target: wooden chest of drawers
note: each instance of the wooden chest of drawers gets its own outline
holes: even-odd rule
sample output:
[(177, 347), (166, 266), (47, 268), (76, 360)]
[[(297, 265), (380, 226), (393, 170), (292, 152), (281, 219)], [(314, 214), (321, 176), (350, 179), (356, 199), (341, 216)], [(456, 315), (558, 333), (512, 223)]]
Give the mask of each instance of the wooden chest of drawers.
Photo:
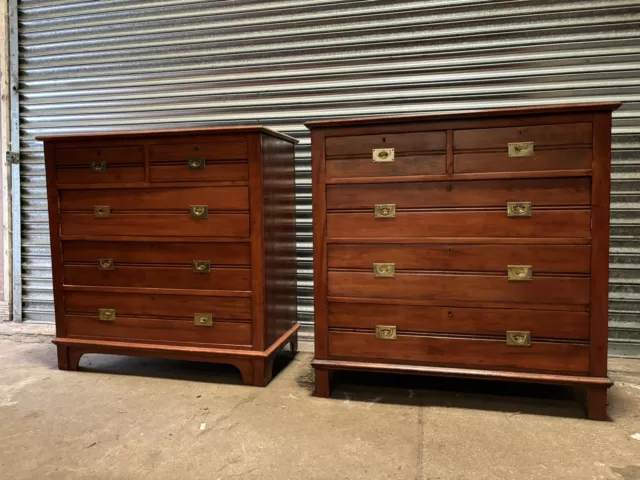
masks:
[(234, 364), (240, 371), (245, 384), (264, 386), (270, 381), (273, 358), (278, 350), (290, 343), (293, 352), (297, 351), (296, 291), (294, 139), (262, 127), (229, 127), (197, 130), (44, 137), (49, 212), (57, 339), (59, 369), (76, 370), (83, 353), (110, 353), (217, 362)]
[(312, 137), (314, 231), (315, 349), (316, 394), (329, 396), (331, 372), (348, 369), (563, 384), (586, 387), (588, 416), (598, 420), (606, 417), (606, 390), (613, 383), (607, 378), (608, 260), (611, 112), (618, 104), (592, 104), (436, 115), (308, 122)]

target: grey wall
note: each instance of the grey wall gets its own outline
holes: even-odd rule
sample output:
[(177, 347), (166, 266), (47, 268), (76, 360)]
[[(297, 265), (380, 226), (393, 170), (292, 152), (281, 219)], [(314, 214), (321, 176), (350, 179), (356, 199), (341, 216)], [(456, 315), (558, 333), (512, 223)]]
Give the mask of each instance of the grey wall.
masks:
[(301, 122), (319, 118), (467, 110), (509, 106), (599, 101), (624, 101), (624, 106), (614, 114), (611, 268), (611, 332), (613, 353), (640, 353), (640, 238), (640, 1), (620, 0), (586, 1), (479, 1), (475, 0), (379, 1), (282, 0), (278, 1), (102, 0), (98, 2), (62, 0), (26, 0), (19, 2), (21, 170), (22, 195), (23, 312), (25, 321), (51, 322), (53, 311), (42, 149), (32, 138), (37, 134), (186, 127), (223, 124), (264, 123), (301, 139), (298, 151), (299, 317), (309, 333), (312, 322), (312, 290), (309, 137)]

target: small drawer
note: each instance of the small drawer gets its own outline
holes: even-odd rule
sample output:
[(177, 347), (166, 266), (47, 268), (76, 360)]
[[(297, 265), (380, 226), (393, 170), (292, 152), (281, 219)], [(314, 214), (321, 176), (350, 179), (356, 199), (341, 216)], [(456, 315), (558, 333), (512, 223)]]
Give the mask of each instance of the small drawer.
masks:
[(67, 336), (71, 338), (77, 337), (87, 339), (93, 338), (104, 339), (118, 339), (129, 340), (143, 343), (182, 344), (186, 343), (203, 345), (236, 346), (250, 346), (252, 342), (252, 325), (248, 323), (228, 322), (217, 319), (211, 319), (211, 325), (204, 326), (196, 325), (193, 320), (178, 320), (143, 317), (129, 317), (123, 316), (116, 312), (116, 318), (112, 321), (104, 321), (99, 319), (97, 313), (89, 316), (81, 315), (66, 315), (65, 320)]
[(460, 130), (454, 132), (454, 173), (527, 171), (590, 169), (592, 164), (592, 123), (587, 123), (564, 124)]
[(590, 273), (591, 250), (589, 245), (523, 245), (511, 244), (489, 245), (459, 245), (410, 244), (328, 244), (327, 249), (328, 267), (334, 269), (370, 269), (374, 263), (392, 262), (397, 270), (467, 271), (478, 272), (505, 272), (508, 265), (532, 265), (536, 273), (553, 273), (586, 274)]
[(466, 181), (366, 184), (327, 185), (327, 210), (372, 209), (375, 204), (395, 204), (397, 209), (416, 208), (483, 207), (506, 206), (508, 202), (527, 201), (537, 206), (572, 206), (591, 205), (591, 181), (589, 177), (577, 178), (488, 180)]
[(141, 182), (145, 180), (144, 167), (145, 159), (143, 147), (138, 146), (132, 147), (108, 147), (59, 149), (55, 150), (56, 178), (58, 184), (88, 184)]
[(413, 133), (369, 135), (334, 137), (326, 138), (326, 174), (328, 178), (396, 176), (419, 175), (434, 175), (446, 173), (446, 132), (415, 132)]
[(590, 277), (551, 276), (539, 275), (534, 271), (532, 281), (510, 281), (506, 269), (504, 275), (488, 275), (424, 273), (406, 273), (396, 269), (394, 277), (385, 278), (376, 277), (373, 272), (328, 271), (328, 296), (341, 297), (407, 299), (446, 301), (502, 302), (516, 306), (529, 303), (544, 304), (590, 305)]
[(117, 316), (137, 316), (160, 317), (188, 319), (193, 320), (195, 313), (211, 313), (213, 318), (233, 320), (251, 320), (251, 297), (223, 297), (194, 295), (171, 295), (128, 293), (71, 291), (66, 290), (64, 294), (65, 313), (89, 316), (97, 314), (98, 310), (104, 308), (114, 309)]
[(246, 242), (217, 242), (213, 243), (179, 242), (113, 242), (91, 241), (62, 241), (62, 254), (65, 265), (72, 263), (84, 263), (96, 265), (99, 259), (113, 259), (115, 266), (130, 264), (173, 265), (190, 266), (194, 260), (208, 260), (213, 265), (250, 265), (250, 244)]
[(110, 206), (112, 212), (151, 212), (155, 211), (174, 212), (188, 212), (191, 205), (206, 205), (210, 211), (249, 211), (248, 188), (243, 186), (233, 187), (188, 187), (166, 188), (94, 190), (63, 190), (59, 192), (61, 212), (93, 212), (95, 205), (105, 205)]
[(248, 147), (246, 141), (193, 143), (158, 145), (149, 146), (150, 178), (152, 182), (190, 181), (248, 181)]
[(328, 213), (327, 218), (327, 236), (328, 240), (340, 238), (371, 239), (425, 237), (496, 237), (519, 238), (531, 237), (538, 238), (586, 238), (590, 237), (591, 217), (590, 210), (583, 209), (563, 210), (537, 210), (534, 204), (532, 215), (528, 217), (514, 218), (507, 216), (507, 209), (500, 211), (429, 211), (421, 212), (396, 210), (393, 218), (375, 218), (373, 207), (369, 213)]
[(529, 331), (534, 338), (541, 338), (571, 340), (587, 340), (589, 336), (589, 313), (584, 311), (504, 309), (421, 306), (415, 305), (363, 303), (351, 303), (333, 302), (328, 305), (328, 324), (330, 328), (365, 329), (375, 330), (376, 325), (394, 325), (398, 332), (418, 332), (442, 334), (501, 336), (507, 331)]
[(588, 344), (532, 341), (529, 347), (507, 345), (505, 340), (440, 337), (423, 335), (397, 334), (394, 340), (377, 339), (375, 333), (345, 332), (328, 332), (328, 351), (330, 356), (340, 358), (351, 358), (395, 361), (405, 363), (423, 363), (447, 365), (473, 366), (477, 368), (495, 368), (531, 371), (552, 371), (556, 373), (587, 374), (589, 367), (589, 348)]

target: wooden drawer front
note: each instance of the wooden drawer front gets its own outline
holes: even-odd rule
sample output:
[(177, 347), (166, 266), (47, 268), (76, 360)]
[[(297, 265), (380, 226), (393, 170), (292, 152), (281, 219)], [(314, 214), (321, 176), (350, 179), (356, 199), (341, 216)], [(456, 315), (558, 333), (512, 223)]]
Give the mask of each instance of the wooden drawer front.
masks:
[(113, 213), (107, 218), (96, 218), (94, 214), (72, 213), (61, 213), (60, 218), (61, 234), (66, 235), (165, 236), (175, 236), (177, 231), (182, 236), (192, 237), (203, 236), (236, 237), (245, 238), (249, 236), (249, 214), (211, 214), (205, 219), (192, 219), (188, 212), (183, 214), (171, 214), (149, 213), (145, 214)]
[[(433, 175), (446, 173), (446, 132), (416, 132), (408, 133), (330, 137), (326, 139), (326, 174), (328, 178), (421, 175)], [(373, 149), (394, 149), (394, 160), (390, 162), (373, 162)]]
[(327, 235), (328, 239), (339, 238), (363, 238), (436, 237), (529, 237), (552, 238), (562, 237), (573, 238), (588, 238), (590, 234), (590, 210), (538, 210), (534, 208), (532, 216), (525, 218), (508, 218), (505, 209), (498, 211), (463, 211), (425, 212), (397, 211), (395, 218), (376, 219), (372, 211), (368, 213), (328, 213), (327, 218)]
[(174, 181), (248, 181), (248, 149), (246, 141), (230, 142), (194, 143), (159, 145), (149, 146), (150, 176), (151, 181), (167, 182)]
[[(575, 169), (590, 169), (592, 160), (592, 123), (587, 123), (495, 128), (460, 130), (454, 132), (454, 173), (517, 171), (562, 170)], [(532, 155), (522, 156), (510, 156), (508, 143), (534, 142)]]
[(249, 291), (251, 287), (251, 272), (249, 268), (211, 267), (209, 273), (195, 273), (192, 266), (155, 266), (133, 265), (118, 265), (112, 270), (99, 270), (97, 263), (93, 265), (64, 265), (63, 270), (63, 281), (65, 285), (74, 285), (151, 288), (170, 288), (204, 290), (226, 290)]
[(591, 205), (591, 185), (590, 178), (529, 179), (405, 183), (332, 185), (327, 186), (327, 210), (354, 209), (365, 209), (372, 210), (375, 204), (395, 204), (397, 209), (410, 208), (456, 207), (489, 207), (506, 206), (508, 202), (530, 202), (535, 206), (568, 206)]
[(509, 281), (507, 275), (455, 275), (396, 272), (394, 278), (375, 278), (371, 272), (328, 271), (328, 292), (329, 296), (344, 297), (417, 299), (446, 301), (450, 300), (488, 302), (501, 302), (514, 304), (527, 303), (588, 305), (590, 301), (590, 279), (585, 277), (538, 276), (534, 273), (532, 281)]
[(523, 310), (519, 309), (495, 309), (423, 306), (356, 303), (336, 303), (328, 305), (328, 324), (330, 328), (348, 328), (375, 329), (376, 325), (388, 325), (395, 326), (398, 332), (419, 332), (474, 335), (491, 335), (504, 337), (507, 331), (530, 331), (533, 338), (544, 338), (578, 340), (585, 340), (589, 338), (589, 313), (576, 311)]
[(182, 344), (182, 343), (203, 344), (250, 346), (252, 342), (252, 325), (248, 323), (229, 322), (213, 320), (211, 326), (196, 326), (192, 320), (179, 320), (117, 316), (115, 321), (102, 321), (96, 316), (65, 315), (65, 319), (68, 337), (112, 339), (124, 339), (147, 343)]
[(453, 245), (405, 244), (330, 244), (327, 248), (328, 268), (372, 269), (373, 263), (394, 263), (396, 269), (401, 270), (475, 271), (480, 272), (506, 272), (508, 265), (532, 265), (534, 272), (541, 273), (589, 273), (591, 252), (589, 245)]
[(65, 263), (88, 263), (97, 267), (99, 259), (112, 259), (117, 267), (124, 264), (150, 264), (191, 266), (194, 260), (205, 260), (210, 261), (212, 265), (250, 265), (250, 244), (241, 242), (235, 243), (224, 242), (202, 243), (158, 242), (113, 242), (91, 241), (62, 241), (63, 259)]
[(210, 313), (214, 318), (236, 320), (251, 320), (251, 297), (223, 297), (192, 295), (172, 295), (95, 292), (67, 291), (64, 294), (65, 313), (82, 314), (86, 316), (96, 316), (99, 309), (104, 308), (116, 309), (116, 316), (139, 316), (180, 318), (193, 320), (194, 313)]
[(573, 373), (587, 373), (589, 368), (589, 346), (584, 344), (541, 342), (533, 341), (531, 347), (509, 346), (504, 340), (434, 337), (398, 334), (396, 340), (381, 340), (376, 338), (374, 333), (339, 332), (329, 332), (328, 350), (330, 356), (392, 360), (410, 363), (426, 362), (432, 364), (463, 365), (479, 368), (498, 368), (539, 371), (549, 371)]
[(173, 188), (129, 189), (99, 190), (63, 190), (59, 192), (60, 200), (60, 208), (61, 212), (78, 211), (93, 212), (95, 205), (109, 205), (112, 212), (167, 211), (188, 213), (191, 205), (207, 205), (210, 211), (249, 211), (248, 187), (241, 186), (239, 187), (207, 187), (195, 188), (191, 187)]
[(55, 157), (57, 182), (61, 184), (81, 184), (112, 183), (140, 182), (145, 180), (144, 169), (144, 147), (119, 147), (56, 149)]

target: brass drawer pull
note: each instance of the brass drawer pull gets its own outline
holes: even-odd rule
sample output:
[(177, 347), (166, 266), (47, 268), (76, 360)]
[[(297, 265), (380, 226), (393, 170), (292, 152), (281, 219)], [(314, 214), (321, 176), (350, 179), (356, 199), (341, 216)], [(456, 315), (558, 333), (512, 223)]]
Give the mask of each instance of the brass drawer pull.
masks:
[(200, 313), (195, 313), (194, 316), (194, 325), (199, 326), (212, 326), (212, 314)]
[(106, 161), (92, 161), (90, 165), (90, 170), (95, 173), (103, 173), (107, 171), (107, 165)]
[(115, 270), (115, 263), (113, 259), (109, 258), (105, 258), (101, 259), (98, 259), (98, 268), (101, 270)]
[(208, 206), (196, 205), (191, 205), (190, 208), (190, 214), (191, 218), (198, 219), (203, 219), (208, 218), (209, 211), (208, 210)]
[(516, 346), (527, 347), (531, 347), (531, 336), (529, 331), (506, 331), (506, 341), (507, 345)]
[(395, 277), (395, 263), (373, 263), (373, 269), (374, 277)]
[(376, 325), (375, 330), (375, 334), (377, 339), (386, 340), (396, 340), (396, 326)]
[(99, 309), (99, 320), (104, 321), (115, 321), (116, 319), (116, 313), (115, 309)]
[(211, 269), (211, 266), (210, 261), (202, 261), (194, 260), (192, 266), (192, 271), (195, 273), (210, 273)]
[(374, 210), (374, 217), (382, 219), (385, 218), (395, 218), (396, 214), (396, 204), (376, 204)]
[(205, 167), (205, 158), (203, 157), (195, 157), (187, 160), (187, 166), (188, 170), (203, 170)]
[(508, 143), (508, 157), (527, 157), (534, 156), (534, 142), (516, 142), (514, 143)]
[(381, 149), (373, 149), (372, 154), (372, 158), (374, 163), (389, 163), (394, 162), (395, 158), (395, 153), (394, 148), (385, 148)]
[(532, 281), (532, 265), (508, 265), (508, 281)]
[(507, 202), (507, 217), (532, 217), (532, 207), (531, 202)]
[(94, 206), (94, 214), (95, 218), (106, 218), (110, 217), (111, 213), (110, 206)]

